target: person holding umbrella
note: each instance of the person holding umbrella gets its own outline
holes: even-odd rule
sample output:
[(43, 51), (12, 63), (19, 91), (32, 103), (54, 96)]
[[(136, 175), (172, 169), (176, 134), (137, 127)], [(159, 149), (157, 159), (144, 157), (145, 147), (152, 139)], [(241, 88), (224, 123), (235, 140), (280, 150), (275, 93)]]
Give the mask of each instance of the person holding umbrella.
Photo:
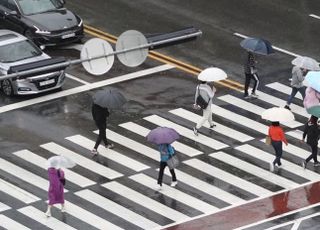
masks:
[[(157, 183), (158, 187), (158, 191), (162, 189), (162, 183), (164, 171), (168, 161), (171, 156), (175, 154), (175, 151), (171, 144), (172, 143), (178, 139), (179, 139), (179, 134), (174, 129), (166, 127), (157, 127), (149, 132), (146, 138), (149, 142), (157, 144), (160, 155), (160, 166)], [(178, 184), (174, 168), (169, 168), (172, 178), (171, 186), (174, 187)]]
[(98, 154), (98, 147), (102, 140), (107, 149), (111, 149), (115, 146), (107, 140), (106, 133), (107, 121), (107, 117), (109, 117), (109, 109), (118, 109), (122, 107), (126, 102), (126, 100), (122, 94), (117, 90), (113, 88), (106, 88), (105, 90), (101, 90), (96, 93), (93, 98), (92, 111), (92, 116), (99, 131), (99, 133), (93, 149), (91, 152), (95, 155)]
[(288, 98), (285, 108), (291, 110), (290, 107), (290, 105), (297, 92), (299, 92), (303, 98), (304, 100), (305, 96), (305, 88), (303, 84), (304, 77), (307, 72), (307, 70), (299, 67), (297, 66), (293, 66), (292, 71), (292, 75), (291, 86), (292, 88), (290, 96)]
[(244, 97), (245, 99), (249, 99), (250, 97), (249, 93), (248, 91), (251, 80), (251, 78), (254, 82), (254, 84), (252, 90), (251, 97), (257, 98), (258, 96), (256, 93), (256, 91), (259, 85), (259, 78), (257, 73), (256, 64), (257, 62), (253, 53), (249, 51), (248, 50), (247, 56), (244, 63), (245, 80)]
[(302, 162), (302, 167), (305, 169), (309, 161), (312, 159), (314, 160), (314, 166), (318, 166), (320, 165), (317, 159), (318, 148), (318, 144), (320, 132), (318, 122), (317, 124), (318, 119), (319, 118), (313, 115), (312, 115), (309, 120), (305, 125), (305, 126), (302, 138), (302, 142), (304, 142), (306, 137), (307, 137), (307, 142), (311, 149), (311, 155)]

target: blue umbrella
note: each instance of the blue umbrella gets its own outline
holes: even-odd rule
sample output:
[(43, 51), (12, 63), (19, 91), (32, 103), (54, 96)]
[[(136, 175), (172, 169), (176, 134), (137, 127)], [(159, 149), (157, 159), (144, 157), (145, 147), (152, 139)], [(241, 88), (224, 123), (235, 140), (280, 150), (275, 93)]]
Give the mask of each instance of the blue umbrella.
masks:
[(274, 53), (274, 51), (270, 42), (264, 39), (258, 38), (246, 38), (240, 42), (240, 45), (245, 49), (254, 53), (258, 54), (267, 55), (273, 53)]
[(320, 92), (320, 71), (309, 71), (306, 76), (304, 81), (306, 82), (306, 85), (310, 87), (319, 92)]
[(170, 144), (176, 140), (179, 139), (179, 135), (176, 130), (166, 127), (157, 127), (149, 132), (147, 136), (147, 140), (150, 142), (157, 144)]

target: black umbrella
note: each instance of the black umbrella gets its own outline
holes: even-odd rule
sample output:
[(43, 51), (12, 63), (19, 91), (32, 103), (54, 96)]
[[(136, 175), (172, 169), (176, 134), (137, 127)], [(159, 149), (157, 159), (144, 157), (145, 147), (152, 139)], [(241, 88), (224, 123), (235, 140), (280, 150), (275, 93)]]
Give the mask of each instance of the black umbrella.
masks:
[(273, 53), (274, 53), (274, 51), (270, 42), (266, 40), (259, 38), (245, 38), (245, 39), (241, 41), (240, 45), (245, 49), (257, 54), (267, 55)]
[(127, 101), (125, 97), (116, 89), (112, 88), (106, 88), (108, 89), (101, 90), (96, 93), (93, 97), (93, 102), (98, 105), (104, 108), (113, 109), (118, 109), (122, 107)]

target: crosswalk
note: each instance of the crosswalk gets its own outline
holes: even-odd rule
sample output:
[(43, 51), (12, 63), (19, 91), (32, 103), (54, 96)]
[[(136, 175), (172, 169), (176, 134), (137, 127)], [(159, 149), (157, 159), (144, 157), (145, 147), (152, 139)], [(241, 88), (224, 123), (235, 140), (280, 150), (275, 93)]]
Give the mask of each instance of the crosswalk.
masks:
[[(119, 124), (116, 130), (107, 129), (107, 136), (115, 145), (114, 149), (99, 148), (99, 155), (94, 157), (89, 153), (95, 142), (91, 134), (86, 135), (77, 134), (65, 137), (62, 143), (51, 142), (42, 144), (33, 150), (23, 149), (11, 153), (9, 157), (0, 158), (0, 228), (9, 229), (160, 229), (167, 225), (184, 222), (197, 216), (219, 212), (223, 208), (240, 205), (254, 199), (267, 197), (277, 192), (296, 188), (307, 183), (320, 180), (320, 175), (311, 164), (307, 169), (302, 169), (300, 162), (311, 153), (307, 146), (300, 143), (302, 126), (309, 116), (303, 108), (301, 98), (298, 94), (291, 108), (296, 117), (296, 121), (283, 124), (290, 144), (284, 147), (283, 167), (274, 172), (269, 172), (269, 164), (274, 158), (274, 150), (263, 143), (268, 129), (268, 122), (261, 119), (260, 114), (264, 109), (276, 106), (284, 106), (291, 89), (278, 82), (266, 85), (269, 93), (259, 91), (259, 98), (245, 101), (239, 93), (235, 92), (217, 97), (211, 107), (216, 126), (212, 131), (206, 123), (201, 129), (198, 137), (193, 134), (192, 128), (200, 117), (199, 112), (186, 108), (173, 109), (164, 114), (153, 114), (134, 121), (129, 121)], [(175, 187), (170, 186), (170, 173), (166, 169), (162, 191), (156, 188), (159, 160), (160, 156), (157, 147), (146, 141), (146, 136), (151, 129), (159, 126), (173, 127), (182, 137), (173, 144), (182, 162), (176, 172), (179, 184)], [(78, 166), (65, 170), (67, 181), (65, 190), (66, 212), (60, 213), (58, 206), (53, 208), (53, 216), (46, 219), (44, 212), (46, 208), (48, 183), (46, 167), (46, 160), (53, 155), (64, 155), (74, 160)], [(281, 98), (274, 96), (270, 91), (281, 92)]]

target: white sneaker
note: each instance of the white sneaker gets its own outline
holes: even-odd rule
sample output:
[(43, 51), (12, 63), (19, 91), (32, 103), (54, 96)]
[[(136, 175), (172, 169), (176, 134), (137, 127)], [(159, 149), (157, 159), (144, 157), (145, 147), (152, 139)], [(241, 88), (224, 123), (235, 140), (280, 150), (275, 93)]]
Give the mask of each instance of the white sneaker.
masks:
[(66, 211), (65, 207), (62, 207), (61, 210), (61, 212), (66, 212)]
[(158, 191), (162, 190), (162, 185), (157, 184), (156, 190), (157, 189)]
[(258, 98), (260, 96), (254, 93), (253, 94), (252, 92), (251, 97), (256, 98)]
[(273, 172), (274, 172), (274, 164), (272, 163), (270, 163), (270, 171)]
[(178, 184), (178, 181), (172, 181), (171, 185), (169, 186), (174, 187)]
[(51, 212), (52, 211), (48, 210), (47, 211), (45, 214), (47, 217), (51, 217)]
[(109, 149), (113, 149), (114, 147), (115, 146), (111, 143), (110, 143), (106, 145), (106, 148)]
[(196, 136), (198, 136), (198, 131), (196, 127), (193, 127), (193, 131)]
[(92, 149), (91, 152), (93, 155), (97, 155), (98, 153), (99, 152), (95, 149)]

